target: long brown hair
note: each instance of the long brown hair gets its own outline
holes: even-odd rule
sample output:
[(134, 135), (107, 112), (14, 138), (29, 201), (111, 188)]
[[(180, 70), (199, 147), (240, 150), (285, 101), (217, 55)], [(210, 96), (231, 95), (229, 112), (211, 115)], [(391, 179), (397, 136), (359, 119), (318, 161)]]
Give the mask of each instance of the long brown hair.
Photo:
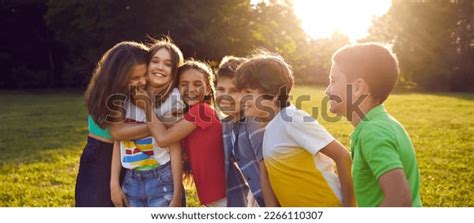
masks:
[(149, 46), (148, 63), (150, 63), (152, 58), (158, 51), (162, 49), (166, 49), (169, 53), (171, 58), (171, 63), (172, 67), (171, 72), (172, 78), (171, 82), (165, 90), (161, 94), (156, 96), (155, 100), (155, 104), (158, 108), (162, 102), (166, 100), (172, 91), (173, 88), (177, 87), (177, 76), (176, 74), (179, 67), (184, 63), (184, 59), (183, 55), (181, 51), (174, 43), (170, 37), (167, 36), (160, 39), (156, 39), (150, 38), (152, 42)]
[(112, 99), (118, 99), (123, 102), (127, 96), (129, 75), (134, 66), (141, 64), (147, 64), (148, 60), (148, 49), (144, 44), (133, 42), (119, 42), (110, 49), (102, 56), (93, 72), (92, 77), (85, 92), (85, 103), (89, 113), (97, 124), (102, 128), (106, 128), (110, 120), (109, 116), (112, 112), (116, 112), (117, 106), (116, 104), (110, 104), (113, 103)]

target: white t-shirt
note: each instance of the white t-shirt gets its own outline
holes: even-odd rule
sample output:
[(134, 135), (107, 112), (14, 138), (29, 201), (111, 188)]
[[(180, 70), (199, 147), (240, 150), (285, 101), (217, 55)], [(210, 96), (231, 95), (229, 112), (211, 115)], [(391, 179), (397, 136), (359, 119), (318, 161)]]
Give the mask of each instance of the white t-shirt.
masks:
[(318, 151), (335, 140), (317, 121), (304, 111), (300, 110), (293, 106), (284, 108), (266, 125), (263, 143), (263, 155), (272, 188), (281, 205), (293, 207), (296, 206), (340, 206), (341, 202), (341, 193), (339, 179), (335, 174), (333, 160)]
[[(157, 145), (154, 137), (150, 136), (141, 139), (131, 140), (125, 140), (120, 142), (121, 158), (122, 167), (129, 169), (147, 170), (155, 168), (170, 161), (169, 148), (162, 148)], [(155, 112), (159, 118), (171, 118), (174, 111), (184, 109), (184, 103), (177, 88), (174, 88), (167, 99), (162, 103), (160, 107), (155, 109)], [(126, 120), (132, 122), (142, 123), (146, 122), (146, 116), (145, 111), (135, 105), (129, 100), (125, 101)]]

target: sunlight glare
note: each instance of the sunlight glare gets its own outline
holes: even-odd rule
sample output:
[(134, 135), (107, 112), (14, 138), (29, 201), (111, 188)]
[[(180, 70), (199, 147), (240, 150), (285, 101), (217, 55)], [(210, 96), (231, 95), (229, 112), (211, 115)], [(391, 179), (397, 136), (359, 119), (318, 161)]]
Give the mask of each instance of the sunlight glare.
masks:
[(302, 27), (311, 38), (315, 39), (329, 37), (335, 32), (338, 32), (347, 35), (351, 41), (366, 37), (373, 18), (381, 16), (387, 12), (391, 6), (391, 0), (294, 0), (294, 9), (295, 13), (301, 20)]

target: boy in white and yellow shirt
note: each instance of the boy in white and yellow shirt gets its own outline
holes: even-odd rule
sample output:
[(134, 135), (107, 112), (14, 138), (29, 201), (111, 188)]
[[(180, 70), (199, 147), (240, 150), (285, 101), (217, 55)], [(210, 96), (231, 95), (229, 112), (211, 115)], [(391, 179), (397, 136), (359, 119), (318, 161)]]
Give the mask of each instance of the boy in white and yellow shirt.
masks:
[[(236, 87), (241, 90), (245, 101), (245, 115), (256, 117), (266, 124), (263, 142), (263, 156), (271, 187), (277, 200), (281, 206), (291, 207), (300, 206), (306, 207), (315, 206), (354, 206), (355, 202), (351, 174), (351, 158), (349, 152), (322, 127), (318, 122), (305, 112), (298, 109), (289, 103), (289, 94), (294, 82), (292, 72), (281, 56), (267, 53), (263, 53), (255, 56), (238, 68), (236, 75)], [(333, 166), (333, 161), (335, 161), (338, 171), (336, 176)]]

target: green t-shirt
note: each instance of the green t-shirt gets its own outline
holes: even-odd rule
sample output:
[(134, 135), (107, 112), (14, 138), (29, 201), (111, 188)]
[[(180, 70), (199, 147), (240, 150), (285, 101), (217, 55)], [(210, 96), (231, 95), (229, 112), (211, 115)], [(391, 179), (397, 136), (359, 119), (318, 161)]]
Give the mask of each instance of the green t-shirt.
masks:
[(391, 170), (398, 168), (403, 169), (408, 181), (412, 196), (412, 206), (418, 207), (422, 206), (419, 189), (420, 189), (420, 177), (414, 149), (409, 137), (403, 126), (394, 118), (388, 114), (383, 105), (379, 105), (370, 110), (362, 121), (357, 126), (351, 136), (351, 146), (353, 162), (352, 171), (356, 199), (359, 206), (364, 207), (375, 207), (380, 205), (383, 200), (384, 196), (383, 192), (378, 182), (379, 177)]
[(95, 123), (92, 117), (92, 116), (89, 115), (88, 118), (88, 128), (89, 132), (95, 135), (108, 139), (113, 139), (111, 135), (110, 136), (110, 131), (107, 127), (107, 129), (101, 129), (99, 125)]

